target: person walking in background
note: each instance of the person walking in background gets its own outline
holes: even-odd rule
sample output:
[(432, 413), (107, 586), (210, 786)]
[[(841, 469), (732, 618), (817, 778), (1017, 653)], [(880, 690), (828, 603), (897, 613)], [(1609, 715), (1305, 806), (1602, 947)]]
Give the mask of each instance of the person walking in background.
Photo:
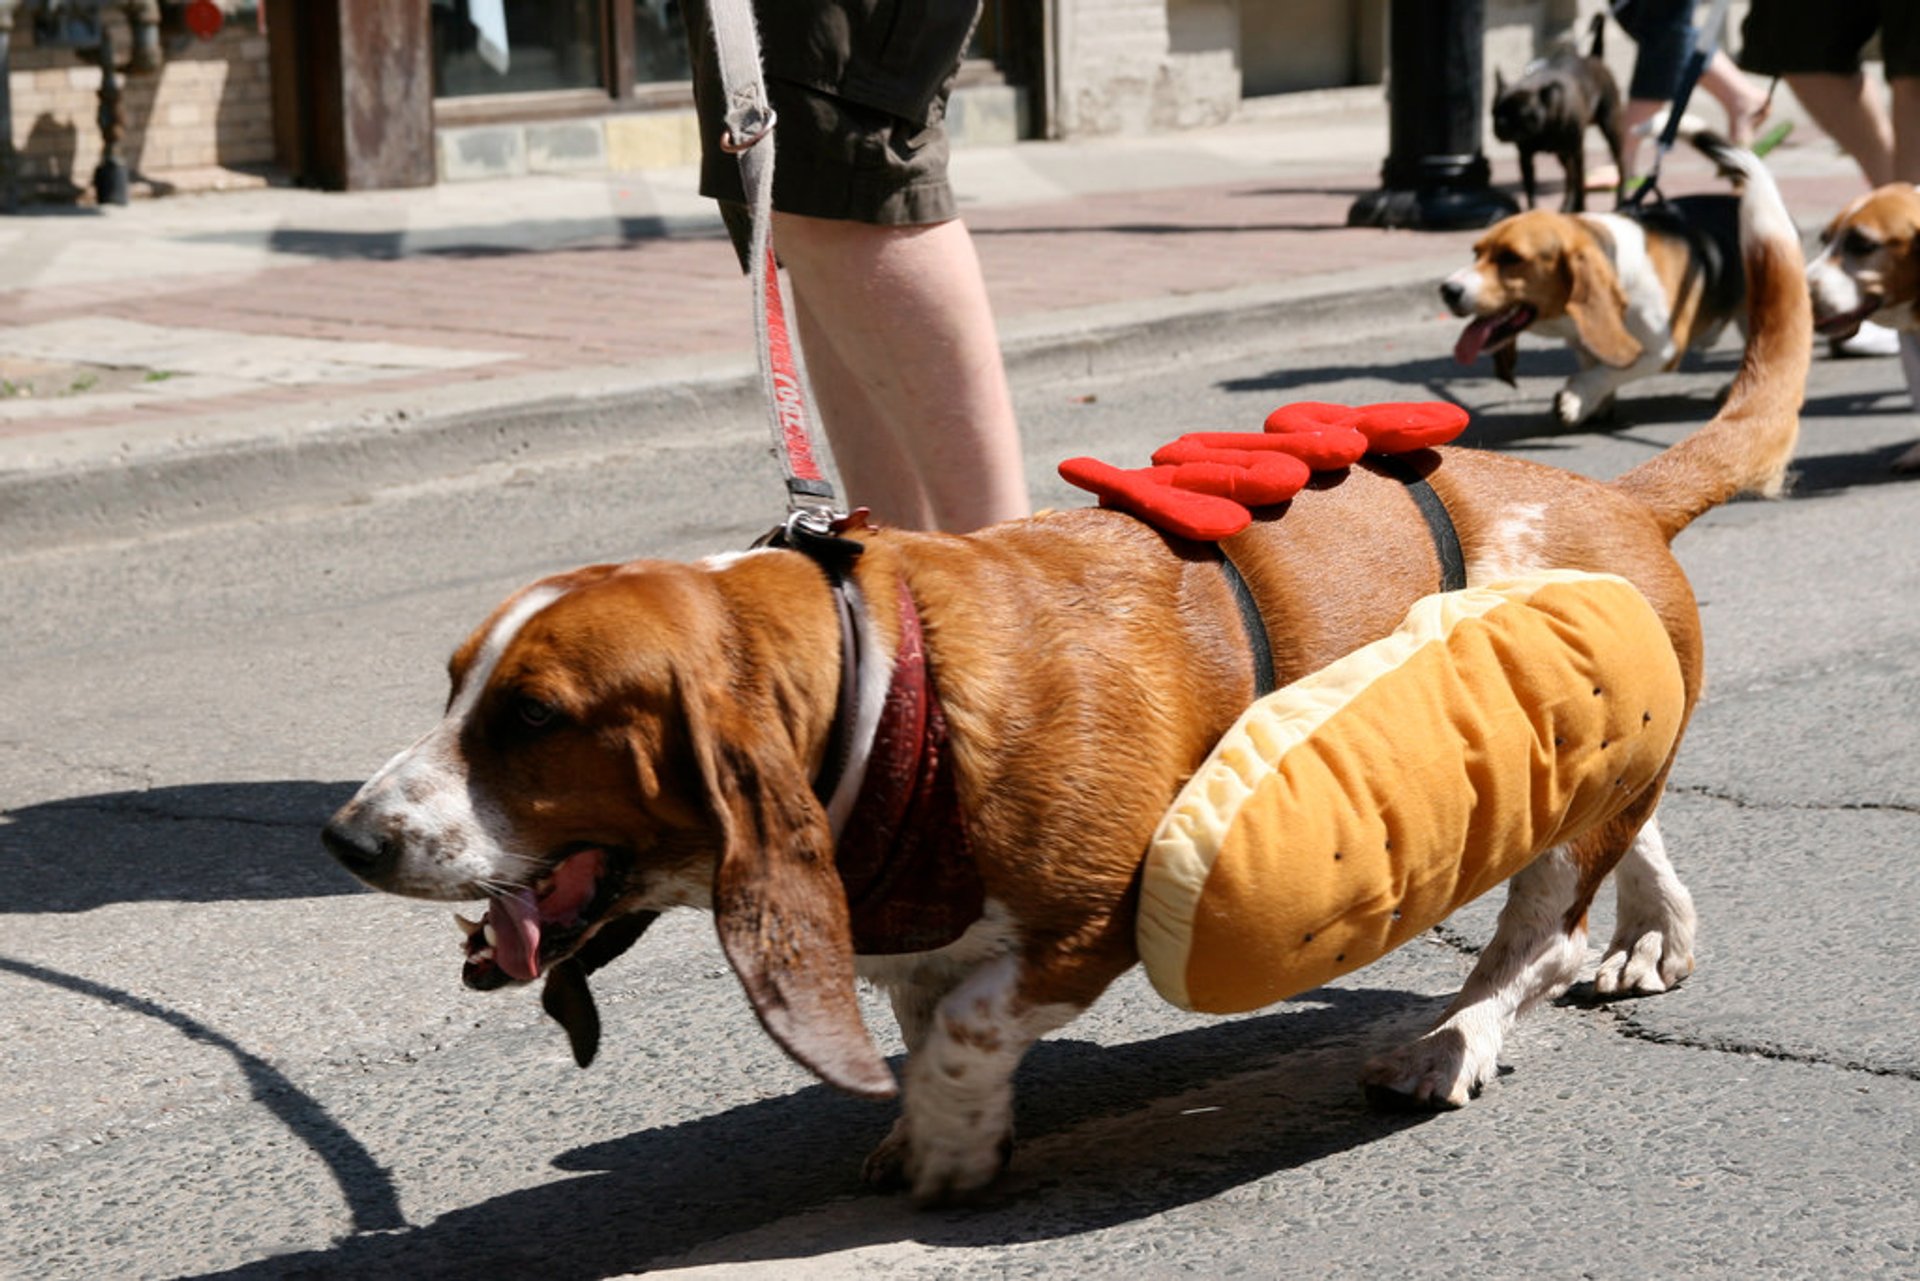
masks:
[[(1755, 73), (1783, 78), (1813, 120), (1856, 161), (1870, 188), (1896, 181), (1920, 184), (1920, 0), (1832, 0), (1816, 5), (1800, 0), (1753, 0), (1743, 28), (1742, 66)], [(1892, 355), (1900, 351), (1901, 335), (1869, 322), (1852, 338), (1834, 347), (1837, 354)], [(1863, 50), (1877, 30), (1892, 102), (1890, 112), (1862, 69)], [(1920, 345), (1920, 337), (1908, 334), (1904, 341)], [(1920, 386), (1912, 389), (1920, 402)]]
[[(1630, 186), (1639, 175), (1638, 156), (1644, 136), (1651, 132), (1658, 117), (1677, 97), (1687, 61), (1699, 39), (1692, 23), (1693, 0), (1616, 0), (1612, 7), (1613, 17), (1636, 43), (1636, 57), (1623, 112), (1623, 163)], [(1736, 145), (1764, 151), (1777, 144), (1790, 126), (1779, 126), (1769, 132), (1765, 143), (1756, 138), (1771, 106), (1768, 95), (1745, 77), (1723, 50), (1717, 48), (1701, 72), (1699, 85), (1719, 102), (1727, 114), (1727, 138)]]
[[(1020, 439), (981, 268), (948, 181), (947, 100), (978, 14), (978, 2), (937, 5), (856, 0), (764, 0), (756, 5), (769, 101), (777, 113), (773, 238), (792, 287), (797, 335), (848, 504), (865, 505), (887, 524), (961, 532), (1030, 513)], [(717, 146), (725, 108), (705, 0), (693, 0), (686, 16), (703, 148), (701, 192), (718, 200), (744, 264), (748, 218), (736, 160)]]

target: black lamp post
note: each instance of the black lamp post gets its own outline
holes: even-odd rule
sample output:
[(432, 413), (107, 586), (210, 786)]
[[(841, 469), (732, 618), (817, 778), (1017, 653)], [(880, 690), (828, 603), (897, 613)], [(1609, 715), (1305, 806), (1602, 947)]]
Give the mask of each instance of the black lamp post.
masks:
[(1348, 211), (1348, 224), (1442, 230), (1483, 227), (1518, 209), (1511, 197), (1490, 187), (1489, 163), (1481, 152), (1481, 95), (1483, 76), (1484, 0), (1391, 0), (1389, 47), (1390, 142), (1380, 189), (1361, 196)]

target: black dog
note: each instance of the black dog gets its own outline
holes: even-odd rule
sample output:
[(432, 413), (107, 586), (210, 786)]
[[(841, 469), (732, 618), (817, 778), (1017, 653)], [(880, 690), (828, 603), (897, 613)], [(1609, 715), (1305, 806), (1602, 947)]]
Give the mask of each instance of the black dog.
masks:
[(1602, 60), (1605, 13), (1594, 16), (1591, 49), (1586, 58), (1565, 49), (1530, 65), (1518, 82), (1508, 87), (1497, 69), (1492, 117), (1495, 137), (1517, 146), (1527, 208), (1536, 206), (1533, 155), (1542, 150), (1557, 155), (1565, 173), (1566, 188), (1561, 212), (1582, 212), (1585, 206), (1584, 137), (1588, 125), (1598, 126), (1607, 143), (1617, 170), (1621, 167), (1620, 93), (1616, 82)]

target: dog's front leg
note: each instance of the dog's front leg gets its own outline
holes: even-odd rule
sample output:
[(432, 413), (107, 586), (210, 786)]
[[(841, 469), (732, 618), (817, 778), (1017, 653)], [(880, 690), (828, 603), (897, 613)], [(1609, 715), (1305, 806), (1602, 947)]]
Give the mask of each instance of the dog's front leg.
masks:
[(1553, 403), (1554, 417), (1560, 425), (1570, 427), (1584, 422), (1605, 407), (1621, 386), (1660, 371), (1666, 356), (1660, 352), (1648, 352), (1632, 364), (1622, 368), (1599, 363), (1583, 352), (1581, 356), (1583, 368), (1556, 393)]
[[(1901, 351), (1902, 363), (1910, 395), (1911, 408), (1920, 415), (1920, 329), (1909, 329), (1901, 333)], [(1901, 473), (1920, 472), (1920, 444), (1916, 444), (1897, 457), (1892, 464), (1892, 470)]]
[(1563, 213), (1584, 212), (1585, 204), (1584, 141), (1578, 141), (1571, 149), (1561, 153), (1565, 185), (1561, 209)]
[[(906, 978), (885, 983), (890, 1003), (910, 1060), (924, 1049), (940, 1005), (967, 974), (967, 969), (944, 961), (928, 961), (913, 968)], [(903, 1110), (888, 1134), (866, 1159), (863, 1174), (866, 1181), (879, 1188), (898, 1189), (908, 1185), (907, 1156), (910, 1149), (908, 1117)]]
[(1038, 1002), (1022, 990), (1023, 962), (1011, 954), (986, 963), (941, 999), (920, 1027), (902, 1023), (912, 1051), (905, 1073), (903, 1116), (894, 1133), (869, 1162), (869, 1177), (885, 1179), (896, 1161), (918, 1202), (933, 1203), (959, 1199), (984, 1187), (998, 1175), (1010, 1155), (1012, 1136), (1012, 1076), (1022, 1056), (1037, 1039), (1080, 1015), (1083, 1005)]
[(1526, 205), (1529, 210), (1536, 208), (1534, 157), (1533, 152), (1523, 146), (1518, 152), (1518, 159)]
[(1439, 1024), (1419, 1039), (1369, 1060), (1361, 1074), (1370, 1100), (1390, 1108), (1450, 1109), (1465, 1105), (1494, 1074), (1504, 1038), (1519, 1015), (1538, 1002), (1556, 996), (1573, 982), (1584, 956), (1585, 934), (1584, 914), (1570, 927), (1567, 916), (1581, 893), (1581, 871), (1566, 845), (1547, 851), (1512, 878), (1494, 936)]

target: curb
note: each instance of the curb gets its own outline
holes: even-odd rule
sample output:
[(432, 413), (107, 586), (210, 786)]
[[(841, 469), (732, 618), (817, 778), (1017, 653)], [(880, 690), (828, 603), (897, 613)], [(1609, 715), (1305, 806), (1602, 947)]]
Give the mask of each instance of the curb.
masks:
[[(298, 408), (264, 432), (257, 413), (187, 422), (157, 438), (153, 428), (80, 430), (23, 444), (13, 460), (0, 457), (0, 546), (10, 556), (80, 542), (134, 538), (309, 505), (365, 501), (375, 492), (593, 453), (708, 448), (733, 454), (766, 442), (757, 371), (743, 354), (449, 386), (432, 392), (378, 394)], [(1310, 341), (1317, 346), (1359, 328), (1414, 321), (1432, 304), (1434, 270), (1402, 263), (1379, 271), (1310, 278), (1277, 285), (1016, 317), (1001, 325), (1008, 375), (1016, 390), (1061, 381), (1139, 375), (1175, 365), (1222, 360)]]

